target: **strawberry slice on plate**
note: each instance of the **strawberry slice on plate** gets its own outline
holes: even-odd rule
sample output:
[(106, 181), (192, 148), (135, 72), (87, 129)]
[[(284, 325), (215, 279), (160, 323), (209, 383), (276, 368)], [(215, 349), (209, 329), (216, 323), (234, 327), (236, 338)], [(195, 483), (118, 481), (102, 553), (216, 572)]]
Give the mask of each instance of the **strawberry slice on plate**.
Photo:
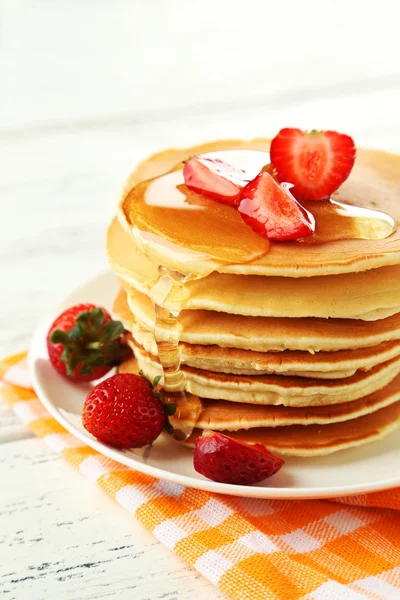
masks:
[(244, 443), (218, 432), (204, 431), (202, 436), (196, 440), (194, 455), (194, 467), (197, 472), (214, 481), (230, 484), (245, 485), (251, 485), (262, 481), (278, 472), (284, 464), (283, 459), (274, 456), (261, 444), (252, 444)]
[(240, 191), (247, 183), (249, 179), (245, 179), (245, 172), (219, 159), (196, 156), (185, 162), (183, 172), (185, 183), (188, 188), (209, 198), (218, 202), (234, 206), (236, 205), (236, 200)]
[(241, 192), (238, 201), (238, 209), (244, 221), (258, 234), (269, 239), (280, 241), (292, 240), (307, 236), (315, 232), (315, 221), (313, 216), (297, 202), (285, 185), (279, 185), (268, 172), (261, 172), (256, 178), (245, 186)]
[(327, 199), (349, 176), (354, 164), (356, 151), (353, 139), (349, 136), (332, 131), (314, 131), (307, 132), (293, 128), (283, 128), (272, 141), (270, 151), (271, 161), (276, 169), (279, 181), (293, 184), (292, 192), (297, 199), (322, 200)]

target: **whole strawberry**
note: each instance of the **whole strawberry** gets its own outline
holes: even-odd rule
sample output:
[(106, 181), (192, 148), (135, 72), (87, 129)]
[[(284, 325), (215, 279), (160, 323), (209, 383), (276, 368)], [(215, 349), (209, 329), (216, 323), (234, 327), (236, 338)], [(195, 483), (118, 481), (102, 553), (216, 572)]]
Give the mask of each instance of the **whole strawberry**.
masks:
[(112, 367), (117, 365), (131, 354), (129, 347), (121, 341), (124, 330), (121, 322), (112, 320), (110, 315), (105, 309), (88, 303), (76, 305), (65, 310), (52, 324), (47, 335), (47, 347), (50, 361), (54, 368), (62, 375), (74, 381), (91, 381), (103, 377)]
[(241, 442), (218, 432), (206, 431), (196, 441), (194, 456), (194, 467), (197, 472), (214, 481), (230, 484), (249, 485), (260, 482), (278, 472), (285, 462), (281, 458), (273, 456), (262, 444), (249, 444)]
[(154, 441), (160, 434), (167, 422), (167, 415), (166, 410), (158, 392), (153, 389), (149, 381), (140, 375), (121, 373), (113, 376), (94, 386), (88, 395), (84, 404), (82, 417), (83, 425), (91, 434), (104, 443), (120, 448), (135, 448), (144, 446)]

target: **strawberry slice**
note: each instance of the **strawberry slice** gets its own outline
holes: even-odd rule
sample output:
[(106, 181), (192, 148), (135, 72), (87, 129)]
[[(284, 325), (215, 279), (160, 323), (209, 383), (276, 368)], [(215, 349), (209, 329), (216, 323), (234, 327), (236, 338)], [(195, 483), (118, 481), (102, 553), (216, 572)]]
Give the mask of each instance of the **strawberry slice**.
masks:
[(272, 141), (270, 150), (271, 160), (277, 171), (278, 177), (281, 182), (290, 182), (294, 186), (292, 191), (296, 198), (311, 200), (320, 200), (327, 199), (348, 177), (354, 165), (356, 151), (353, 139), (349, 136), (332, 131), (317, 131), (305, 132), (299, 129), (283, 128)]
[(183, 173), (186, 186), (192, 190), (218, 202), (235, 206), (238, 195), (241, 189), (245, 186), (248, 181), (245, 177), (245, 172), (219, 159), (208, 158), (198, 156), (190, 159), (184, 164)]
[(279, 241), (292, 240), (312, 234), (315, 230), (315, 218), (297, 202), (285, 185), (280, 185), (266, 172), (261, 172), (256, 178), (245, 186), (241, 192), (238, 201), (238, 209), (243, 219), (255, 232), (264, 237)]
[(218, 432), (206, 431), (196, 441), (194, 456), (194, 467), (197, 472), (214, 481), (231, 484), (244, 485), (249, 485), (257, 483), (277, 473), (284, 464), (282, 459), (274, 456), (261, 444), (248, 444), (234, 439)]

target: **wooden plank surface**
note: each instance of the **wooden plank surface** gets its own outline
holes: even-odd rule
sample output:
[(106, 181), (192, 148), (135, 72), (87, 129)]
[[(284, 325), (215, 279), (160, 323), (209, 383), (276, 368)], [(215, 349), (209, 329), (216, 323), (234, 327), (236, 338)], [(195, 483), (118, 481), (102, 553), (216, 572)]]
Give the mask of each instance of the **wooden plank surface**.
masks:
[(210, 600), (222, 600), (225, 596), (161, 545), (139, 524), (103, 492), (90, 483), (37, 439), (0, 445), (0, 471), (2, 480), (0, 522), (0, 596), (12, 600), (96, 600), (102, 598), (116, 598), (120, 600), (193, 600), (205, 597)]

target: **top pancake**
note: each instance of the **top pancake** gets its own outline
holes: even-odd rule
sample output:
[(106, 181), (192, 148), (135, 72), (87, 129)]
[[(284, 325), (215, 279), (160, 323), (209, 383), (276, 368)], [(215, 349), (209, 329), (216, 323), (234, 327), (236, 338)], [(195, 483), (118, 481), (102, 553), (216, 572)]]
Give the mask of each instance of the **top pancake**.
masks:
[[(313, 245), (303, 244), (299, 242), (271, 243), (270, 251), (260, 258), (245, 264), (224, 264), (216, 260), (182, 261), (175, 247), (167, 248), (156, 243), (145, 248), (150, 257), (160, 264), (183, 273), (203, 273), (215, 270), (224, 273), (270, 275), (277, 275), (289, 277), (303, 277), (356, 272), (400, 263), (400, 230), (396, 229), (392, 235), (382, 240), (343, 240)], [(382, 152), (367, 150), (357, 150), (356, 164), (349, 178), (333, 196), (334, 200), (349, 204), (382, 211), (389, 215), (398, 223), (400, 219), (400, 157)], [(135, 196), (129, 193), (138, 183), (164, 174), (192, 155), (218, 150), (247, 149), (269, 151), (269, 140), (257, 139), (252, 141), (231, 140), (214, 142), (186, 149), (167, 150), (153, 156), (141, 163), (128, 179), (123, 192), (119, 213), (119, 219), (124, 228), (131, 231), (130, 206)], [(161, 238), (163, 232), (159, 231)]]
[(400, 312), (400, 264), (352, 274), (332, 275), (296, 279), (287, 277), (266, 277), (255, 275), (238, 275), (214, 272), (205, 277), (190, 280), (182, 285), (171, 285), (170, 289), (154, 289), (159, 277), (158, 265), (139, 250), (132, 236), (125, 232), (118, 221), (114, 220), (108, 229), (107, 240), (107, 249), (110, 263), (113, 270), (123, 281), (125, 285), (149, 296), (157, 303), (173, 312), (184, 310), (209, 310), (249, 316), (301, 318), (306, 317), (359, 319), (370, 321), (381, 319)]

